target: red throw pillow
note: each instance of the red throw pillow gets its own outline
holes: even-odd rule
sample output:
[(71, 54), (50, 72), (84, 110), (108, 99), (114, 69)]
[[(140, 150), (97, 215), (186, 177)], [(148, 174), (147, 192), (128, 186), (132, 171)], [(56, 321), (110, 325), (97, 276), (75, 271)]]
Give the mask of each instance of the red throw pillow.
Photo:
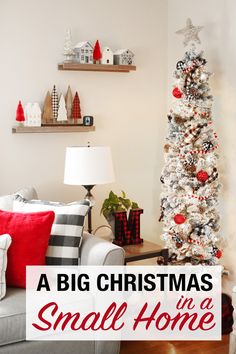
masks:
[(9, 234), (12, 238), (12, 244), (8, 252), (8, 262), (6, 276), (7, 286), (21, 287), (26, 288), (26, 265), (45, 265), (45, 256), (48, 245), (51, 229), (55, 216), (53, 211), (30, 213), (15, 213), (0, 210), (0, 234)]

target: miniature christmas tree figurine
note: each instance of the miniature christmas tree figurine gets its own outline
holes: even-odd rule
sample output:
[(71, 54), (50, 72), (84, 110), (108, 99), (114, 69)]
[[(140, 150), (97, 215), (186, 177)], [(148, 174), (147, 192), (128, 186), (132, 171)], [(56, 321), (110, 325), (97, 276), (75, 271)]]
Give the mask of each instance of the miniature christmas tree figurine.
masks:
[(76, 120), (81, 118), (81, 116), (80, 100), (79, 97), (78, 92), (76, 92), (73, 102), (72, 113), (72, 117), (75, 121)]
[(164, 148), (165, 152), (165, 165), (160, 179), (163, 184), (163, 192), (161, 196), (161, 215), (160, 219), (164, 224), (164, 231), (162, 237), (169, 250), (171, 263), (175, 264), (179, 262), (196, 264), (215, 265), (222, 254), (219, 245), (219, 216), (217, 208), (220, 185), (218, 179), (216, 150), (218, 146), (217, 136), (213, 129), (212, 118), (212, 97), (209, 92), (208, 80), (210, 73), (205, 70), (206, 60), (202, 57), (203, 53), (197, 51), (195, 42), (199, 43), (198, 33), (202, 28), (193, 26), (188, 19), (186, 28), (177, 32), (184, 35), (184, 45), (191, 44), (183, 59), (177, 62), (176, 69), (174, 73), (174, 85), (172, 93), (174, 102), (168, 115), (169, 131)]
[(46, 95), (43, 108), (42, 123), (45, 124), (52, 122), (53, 117), (52, 106), (52, 102), (50, 92), (48, 91)]
[(72, 115), (72, 107), (73, 103), (72, 92), (70, 86), (68, 86), (68, 89), (66, 95), (66, 99), (65, 97), (66, 104), (67, 116), (68, 120), (70, 120)]
[(63, 94), (62, 93), (59, 101), (59, 107), (58, 112), (57, 121), (67, 121), (67, 112), (66, 108), (65, 101)]
[(69, 62), (73, 61), (73, 59), (75, 55), (73, 48), (71, 33), (71, 30), (69, 29), (67, 29), (65, 40), (63, 54), (65, 58), (64, 62)]
[(57, 119), (58, 113), (58, 108), (59, 104), (58, 99), (58, 94), (56, 88), (56, 87), (54, 84), (53, 89), (51, 96), (52, 109), (53, 113), (53, 118), (56, 119)]
[(23, 125), (23, 123), (25, 120), (24, 112), (21, 101), (19, 101), (16, 112), (16, 121), (21, 125)]
[(101, 49), (100, 48), (100, 44), (98, 40), (97, 40), (95, 44), (93, 52), (93, 56), (94, 62), (99, 64), (102, 57)]

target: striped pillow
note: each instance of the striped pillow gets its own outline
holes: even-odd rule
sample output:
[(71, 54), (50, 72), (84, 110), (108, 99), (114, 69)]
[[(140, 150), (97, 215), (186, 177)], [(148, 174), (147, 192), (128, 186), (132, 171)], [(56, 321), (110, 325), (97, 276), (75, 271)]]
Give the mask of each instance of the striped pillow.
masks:
[(6, 234), (2, 235), (0, 235), (0, 300), (5, 296), (6, 292), (6, 281), (5, 276), (7, 265), (7, 251), (12, 241), (10, 235)]
[(79, 261), (79, 249), (82, 241), (82, 237), (85, 219), (90, 207), (89, 201), (85, 200), (68, 204), (36, 200), (27, 200), (18, 195), (15, 198), (13, 205), (13, 211), (20, 212), (54, 211), (55, 215), (55, 219), (52, 228), (48, 247), (46, 255), (46, 265), (78, 265)]

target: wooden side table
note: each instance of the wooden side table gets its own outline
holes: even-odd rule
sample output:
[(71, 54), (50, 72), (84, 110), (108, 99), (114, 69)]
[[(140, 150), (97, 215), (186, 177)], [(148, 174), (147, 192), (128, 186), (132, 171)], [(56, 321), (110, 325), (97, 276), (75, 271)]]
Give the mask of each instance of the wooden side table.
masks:
[(143, 243), (138, 244), (134, 245), (129, 245), (123, 246), (123, 248), (125, 252), (125, 263), (142, 260), (157, 257), (163, 257), (164, 264), (167, 265), (168, 263), (168, 250), (157, 244), (147, 241), (144, 240)]

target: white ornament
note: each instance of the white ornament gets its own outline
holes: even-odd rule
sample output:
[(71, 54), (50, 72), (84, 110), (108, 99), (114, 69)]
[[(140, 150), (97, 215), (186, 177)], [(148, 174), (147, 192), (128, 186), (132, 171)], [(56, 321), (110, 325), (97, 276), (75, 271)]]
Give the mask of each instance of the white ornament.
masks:
[(67, 121), (67, 113), (65, 101), (63, 94), (61, 94), (59, 102), (59, 106), (58, 110), (57, 121)]
[(207, 80), (208, 78), (208, 74), (204, 72), (202, 74), (201, 72), (200, 79), (202, 82), (203, 82)]

